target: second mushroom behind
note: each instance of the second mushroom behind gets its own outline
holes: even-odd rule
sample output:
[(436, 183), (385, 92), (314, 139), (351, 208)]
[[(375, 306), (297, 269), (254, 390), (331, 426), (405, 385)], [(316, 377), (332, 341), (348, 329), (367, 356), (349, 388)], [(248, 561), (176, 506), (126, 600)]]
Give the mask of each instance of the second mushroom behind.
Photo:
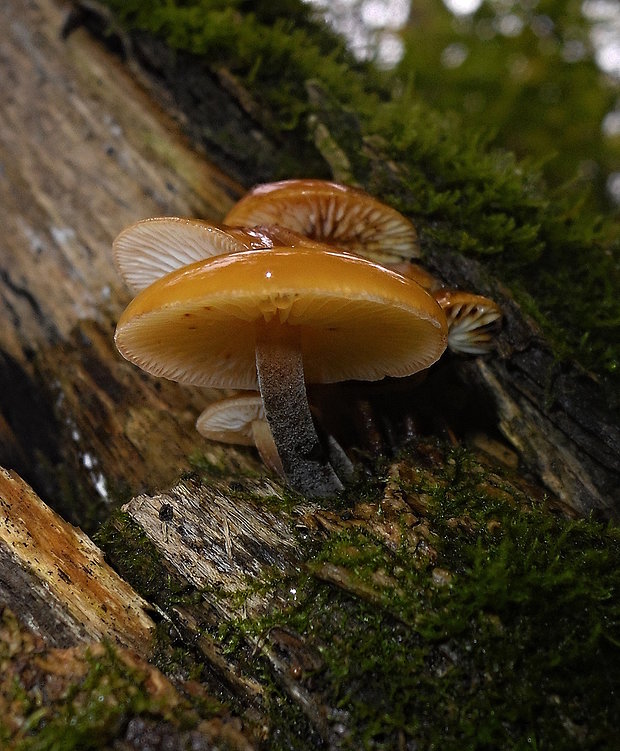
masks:
[(420, 251), (415, 228), (412, 222), (398, 211), (361, 190), (329, 181), (313, 179), (291, 179), (257, 186), (236, 203), (225, 218), (225, 223), (232, 226), (279, 225), (307, 237), (382, 263), (396, 262), (420, 256)]
[(264, 408), (260, 393), (250, 392), (216, 401), (210, 404), (197, 419), (196, 428), (200, 434), (212, 440), (239, 445), (255, 446), (266, 466), (278, 474), (283, 475), (284, 471), (270, 430), (265, 418)]
[(343, 380), (378, 380), (388, 376), (406, 376), (427, 368), (440, 357), (446, 346), (447, 329), (445, 316), (435, 299), (414, 282), (360, 257), (317, 247), (292, 248), (276, 247), (267, 252), (259, 250), (243, 251), (199, 261), (164, 276), (137, 295), (120, 318), (115, 338), (119, 350), (125, 357), (149, 373), (188, 384), (237, 389), (258, 389), (286, 478), (292, 487), (309, 496), (331, 495), (342, 487), (317, 435), (308, 404), (305, 382), (328, 383)]

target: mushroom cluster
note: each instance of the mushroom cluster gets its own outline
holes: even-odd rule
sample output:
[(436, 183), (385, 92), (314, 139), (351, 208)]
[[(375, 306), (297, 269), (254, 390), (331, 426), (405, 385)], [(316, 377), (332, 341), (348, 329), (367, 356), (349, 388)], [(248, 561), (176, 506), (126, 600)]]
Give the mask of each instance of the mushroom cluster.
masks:
[(318, 180), (292, 180), (258, 187), (242, 199), (219, 226), (194, 219), (167, 217), (142, 220), (122, 231), (114, 243), (114, 259), (124, 281), (137, 294), (118, 320), (115, 340), (121, 355), (149, 373), (187, 384), (240, 390), (246, 393), (210, 405), (198, 419), (197, 430), (215, 440), (256, 445), (266, 465), (283, 475), (292, 487), (309, 496), (326, 496), (338, 491), (351, 472), (351, 464), (333, 437), (320, 435), (308, 402), (305, 384), (408, 376), (426, 369), (440, 357), (447, 346), (474, 354), (486, 350), (491, 342), (491, 329), (501, 315), (497, 306), (481, 297), (469, 301), (447, 291), (418, 265), (398, 266), (402, 258), (418, 257), (416, 230), (407, 218), (361, 191)]

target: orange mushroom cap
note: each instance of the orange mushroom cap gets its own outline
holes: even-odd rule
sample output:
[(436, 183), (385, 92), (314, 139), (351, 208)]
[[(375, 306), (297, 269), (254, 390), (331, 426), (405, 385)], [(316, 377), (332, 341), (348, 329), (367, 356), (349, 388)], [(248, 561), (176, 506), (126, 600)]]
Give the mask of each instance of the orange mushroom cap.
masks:
[(332, 382), (351, 379), (377, 380), (387, 376), (406, 376), (430, 366), (445, 350), (447, 330), (445, 316), (435, 299), (414, 282), (362, 258), (345, 253), (308, 248), (275, 248), (268, 252), (253, 250), (213, 257), (176, 270), (150, 285), (131, 302), (117, 323), (116, 344), (122, 355), (149, 373), (189, 384), (230, 388), (256, 389), (258, 384), (255, 358), (257, 327), (263, 325), (296, 332), (303, 357), (305, 375), (307, 382)]
[(386, 264), (389, 269), (416, 282), (426, 290), (434, 293), (442, 288), (442, 282), (434, 276), (427, 270), (419, 264), (408, 261), (403, 261), (399, 262)]
[(484, 354), (490, 351), (493, 345), (494, 339), (501, 325), (502, 313), (501, 308), (491, 299), (460, 290), (442, 290), (435, 293), (435, 298), (444, 311), (448, 326), (448, 348), (454, 352), (475, 355)]
[(416, 230), (413, 224), (399, 212), (360, 190), (328, 181), (308, 179), (293, 179), (257, 186), (240, 200), (226, 216), (225, 223), (229, 225), (245, 226), (278, 224), (313, 239), (329, 243), (342, 249), (384, 262), (395, 261), (419, 256)]

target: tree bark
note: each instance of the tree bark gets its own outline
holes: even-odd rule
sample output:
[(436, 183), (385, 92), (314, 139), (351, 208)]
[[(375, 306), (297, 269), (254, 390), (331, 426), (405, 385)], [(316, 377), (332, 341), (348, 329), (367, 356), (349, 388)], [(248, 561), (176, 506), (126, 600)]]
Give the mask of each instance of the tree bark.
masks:
[(29, 624), (30, 629), (50, 646), (63, 647), (105, 639), (122, 646), (131, 647), (145, 655), (149, 652), (154, 624), (147, 612), (150, 607), (103, 560), (103, 554), (82, 531), (73, 527), (59, 517), (14, 473), (0, 470), (0, 507), (2, 511), (2, 523), (0, 527), (0, 558), (3, 573), (0, 582), (0, 602), (8, 606)]
[[(89, 528), (106, 514), (112, 496), (167, 484), (188, 468), (187, 457), (203, 444), (193, 429), (193, 421), (210, 394), (146, 379), (116, 353), (112, 338), (115, 321), (129, 298), (114, 268), (110, 242), (123, 227), (137, 219), (155, 215), (187, 215), (218, 219), (241, 192), (240, 186), (194, 154), (175, 123), (137, 85), (122, 65), (83, 30), (77, 30), (65, 41), (61, 34), (68, 7), (45, 1), (25, 4), (10, 1), (4, 7), (2, 79), (0, 118), (0, 151), (3, 165), (0, 200), (4, 208), (0, 278), (0, 302), (4, 324), (0, 333), (0, 462), (19, 471), (45, 498), (53, 498), (67, 516)], [(77, 502), (91, 507), (84, 515), (72, 505)]]

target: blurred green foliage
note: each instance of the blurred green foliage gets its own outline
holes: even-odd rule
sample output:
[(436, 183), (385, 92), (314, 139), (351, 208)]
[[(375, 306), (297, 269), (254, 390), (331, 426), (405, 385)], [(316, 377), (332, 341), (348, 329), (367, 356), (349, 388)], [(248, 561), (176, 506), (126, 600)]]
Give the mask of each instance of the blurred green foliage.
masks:
[(485, 0), (474, 14), (459, 17), (452, 14), (440, 0), (414, 0), (412, 19), (405, 32), (405, 54), (396, 71), (398, 76), (409, 82), (424, 101), (441, 110), (457, 111), (468, 124), (488, 130), (497, 144), (540, 163), (549, 186), (568, 185), (586, 195), (590, 208), (605, 212), (617, 209), (606, 188), (607, 177), (620, 169), (620, 133), (605, 135), (602, 130), (603, 119), (614, 110), (620, 91), (620, 82), (602, 72), (596, 63), (592, 37), (594, 13), (584, 14), (584, 0)]

